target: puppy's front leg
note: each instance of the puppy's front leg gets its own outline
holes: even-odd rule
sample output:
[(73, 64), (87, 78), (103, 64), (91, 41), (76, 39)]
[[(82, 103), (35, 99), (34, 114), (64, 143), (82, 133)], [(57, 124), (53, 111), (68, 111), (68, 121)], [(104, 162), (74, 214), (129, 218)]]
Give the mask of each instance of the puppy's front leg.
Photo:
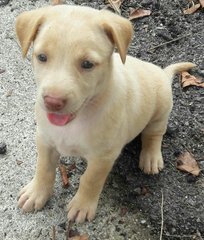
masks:
[(70, 220), (74, 220), (79, 223), (83, 223), (86, 219), (90, 221), (94, 218), (100, 194), (103, 188), (103, 186), (108, 174), (110, 171), (113, 165), (113, 159), (109, 160), (99, 159), (101, 160), (91, 160), (89, 159), (87, 168), (84, 174), (81, 176), (79, 188), (77, 192), (73, 198), (68, 205), (68, 219)]
[(56, 171), (56, 166), (58, 161), (59, 155), (54, 149), (46, 145), (41, 138), (42, 137), (37, 136), (36, 140), (37, 144), (38, 157), (35, 175), (31, 182), (24, 187), (20, 192), (19, 196), (18, 205), (21, 208), (26, 212), (30, 212), (32, 211), (41, 209), (44, 206), (48, 199), (51, 195), (53, 191), (53, 187), (55, 179)]

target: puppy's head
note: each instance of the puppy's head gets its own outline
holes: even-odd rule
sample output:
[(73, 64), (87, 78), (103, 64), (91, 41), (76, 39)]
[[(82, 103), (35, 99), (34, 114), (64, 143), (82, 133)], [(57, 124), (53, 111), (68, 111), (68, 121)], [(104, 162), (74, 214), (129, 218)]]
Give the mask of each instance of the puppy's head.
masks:
[(63, 125), (72, 120), (83, 107), (92, 99), (103, 93), (111, 80), (112, 66), (112, 55), (115, 47), (117, 48), (122, 62), (125, 63), (127, 49), (132, 37), (132, 25), (128, 20), (107, 11), (100, 11), (85, 7), (67, 6), (66, 5), (43, 8), (36, 10), (25, 12), (18, 16), (16, 23), (16, 31), (22, 50), (24, 58), (33, 42), (33, 65), (38, 88), (38, 93), (37, 100), (48, 113), (50, 121), (59, 125)]

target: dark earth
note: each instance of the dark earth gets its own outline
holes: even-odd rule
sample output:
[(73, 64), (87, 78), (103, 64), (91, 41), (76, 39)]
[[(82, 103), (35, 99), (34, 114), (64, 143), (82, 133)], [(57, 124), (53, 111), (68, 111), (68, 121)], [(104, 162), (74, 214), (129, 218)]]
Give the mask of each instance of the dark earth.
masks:
[[(174, 106), (170, 117), (167, 131), (164, 138), (162, 149), (165, 164), (165, 168), (158, 175), (150, 176), (143, 174), (138, 167), (138, 158), (141, 145), (139, 137), (125, 147), (113, 169), (107, 181), (106, 188), (110, 188), (114, 189), (116, 194), (112, 196), (115, 200), (116, 204), (119, 202), (130, 211), (135, 211), (139, 209), (148, 218), (152, 228), (152, 236), (159, 236), (163, 223), (163, 230), (162, 239), (193, 239), (200, 240), (204, 238), (204, 151), (204, 88), (192, 86), (184, 90), (181, 87), (178, 76), (174, 78), (173, 86)], [(130, 8), (142, 8), (151, 10), (151, 16), (138, 19), (132, 21), (135, 32), (132, 44), (129, 49), (129, 54), (133, 56), (153, 63), (163, 67), (175, 62), (184, 61), (190, 61), (197, 64), (197, 68), (191, 72), (200, 77), (204, 82), (204, 13), (204, 9), (200, 9), (192, 15), (184, 15), (182, 10), (188, 7), (189, 0), (174, 0), (170, 1), (164, 0), (124, 0), (121, 9), (121, 13), (124, 17), (128, 17)], [(186, 151), (190, 152), (196, 159), (202, 171), (198, 177), (195, 177), (189, 173), (180, 172), (176, 167), (176, 162), (179, 155)], [(107, 4), (101, 0), (97, 1), (75, 0), (75, 4), (80, 5), (85, 5), (102, 10)], [(1, 0), (0, 5), (8, 3), (10, 1)], [(170, 41), (177, 39), (177, 41)]]
[[(139, 209), (146, 215), (152, 226), (152, 234), (158, 235), (161, 229), (161, 212), (163, 213), (163, 234), (162, 239), (202, 239), (204, 236), (204, 155), (203, 151), (204, 147), (204, 89), (197, 87), (190, 87), (184, 90), (181, 88), (178, 76), (174, 80), (173, 84), (174, 106), (170, 117), (167, 131), (164, 137), (162, 149), (165, 165), (164, 170), (159, 175), (153, 176), (148, 176), (142, 173), (138, 168), (138, 159), (140, 147), (140, 140), (136, 139), (125, 147), (110, 176), (106, 187), (115, 188), (115, 192), (120, 192), (115, 198), (130, 210)], [(164, 67), (172, 63), (183, 61), (191, 61), (197, 64), (198, 67), (194, 70), (194, 74), (199, 75), (204, 81), (204, 9), (200, 9), (195, 13), (191, 15), (184, 15), (182, 10), (188, 7), (189, 0), (174, 0), (170, 1), (164, 0), (145, 0), (141, 1), (137, 0), (125, 0), (121, 7), (123, 16), (128, 17), (129, 9), (141, 7), (152, 11), (150, 16), (138, 19), (132, 21), (135, 32), (133, 41), (129, 49), (129, 54), (131, 55), (158, 65)], [(199, 164), (202, 170), (199, 176), (195, 177), (188, 173), (181, 172), (176, 169), (176, 162), (179, 155), (186, 151), (191, 152)], [(104, 1), (80, 1), (76, 0), (74, 4), (83, 4), (94, 8), (101, 9), (105, 7)], [(169, 44), (162, 44), (177, 38), (180, 39)], [(163, 194), (163, 209), (161, 211), (162, 199)]]

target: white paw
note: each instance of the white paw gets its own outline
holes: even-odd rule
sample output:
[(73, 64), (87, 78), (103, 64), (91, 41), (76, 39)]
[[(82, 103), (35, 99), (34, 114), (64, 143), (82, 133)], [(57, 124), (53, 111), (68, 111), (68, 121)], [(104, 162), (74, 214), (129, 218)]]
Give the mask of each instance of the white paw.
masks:
[(68, 220), (71, 221), (75, 221), (78, 223), (82, 223), (86, 220), (90, 221), (94, 219), (96, 211), (97, 205), (97, 201), (89, 200), (88, 200), (82, 196), (79, 195), (81, 194), (76, 193), (76, 194), (70, 202), (69, 201), (68, 208)]
[(40, 210), (45, 204), (49, 198), (52, 193), (52, 190), (50, 190), (44, 186), (43, 187), (43, 183), (40, 187), (38, 183), (37, 185), (33, 179), (29, 184), (28, 184), (21, 190), (19, 194), (18, 207), (23, 208), (21, 209), (25, 212), (30, 212)]
[(160, 151), (156, 153), (152, 153), (151, 151), (142, 151), (140, 155), (139, 168), (145, 172), (143, 173), (150, 174), (158, 174), (160, 170), (162, 170), (164, 166), (163, 159)]

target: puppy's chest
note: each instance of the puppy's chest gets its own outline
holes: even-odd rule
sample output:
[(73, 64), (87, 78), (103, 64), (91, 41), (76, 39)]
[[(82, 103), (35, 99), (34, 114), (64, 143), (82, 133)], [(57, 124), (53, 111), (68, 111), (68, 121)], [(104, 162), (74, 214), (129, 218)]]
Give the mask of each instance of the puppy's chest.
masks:
[(66, 156), (83, 156), (87, 153), (88, 141), (87, 143), (88, 138), (88, 134), (87, 127), (85, 124), (75, 123), (63, 127), (57, 127), (57, 129), (54, 125), (52, 128), (53, 128), (50, 132), (50, 139), (52, 143), (60, 154)]

